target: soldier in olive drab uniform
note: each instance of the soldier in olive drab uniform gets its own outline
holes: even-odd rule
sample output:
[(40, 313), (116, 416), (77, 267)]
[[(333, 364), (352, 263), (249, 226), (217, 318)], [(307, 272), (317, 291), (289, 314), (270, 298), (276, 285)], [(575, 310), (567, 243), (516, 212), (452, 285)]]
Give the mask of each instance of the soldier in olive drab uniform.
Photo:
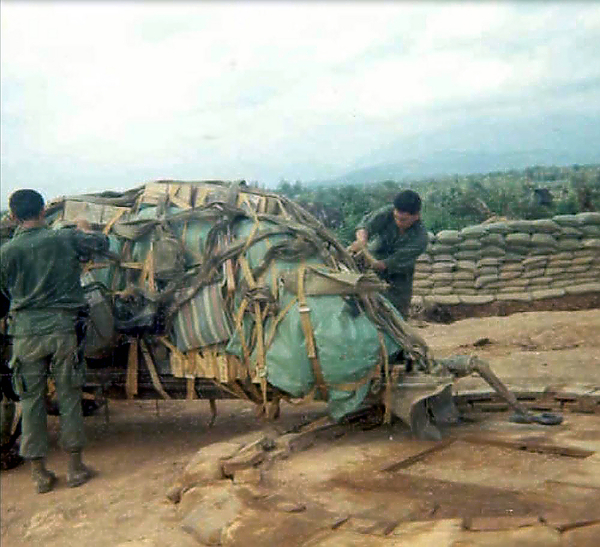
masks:
[(66, 483), (72, 487), (85, 483), (93, 473), (81, 460), (81, 453), (84, 443), (82, 408), (81, 403), (84, 365), (79, 358), (76, 324), (79, 312), (85, 307), (84, 293), (80, 281), (82, 261), (89, 260), (92, 254), (109, 249), (107, 236), (91, 232), (89, 224), (83, 220), (78, 222), (78, 229), (53, 230), (46, 226), (44, 219), (44, 202), (42, 196), (34, 190), (18, 190), (11, 195), (9, 202), (11, 214), (18, 226), (12, 239), (0, 247), (0, 290), (10, 299), (9, 334), (14, 338), (11, 361), (14, 388), (20, 398), (22, 407), (22, 434), (20, 455), (32, 462), (32, 476), (40, 493), (51, 490), (57, 477), (44, 466), (48, 450), (47, 414), (45, 403), (47, 380), (50, 373), (55, 382), (60, 414), (60, 439), (63, 449), (70, 454)]
[(411, 190), (403, 190), (396, 196), (392, 205), (385, 206), (365, 216), (356, 228), (356, 239), (350, 246), (350, 251), (358, 251), (366, 246), (376, 260), (373, 266), (381, 277), (391, 285), (385, 295), (406, 319), (408, 314), (412, 293), (413, 277), (416, 259), (425, 251), (428, 241), (427, 232), (420, 219), (421, 200), (418, 194)]

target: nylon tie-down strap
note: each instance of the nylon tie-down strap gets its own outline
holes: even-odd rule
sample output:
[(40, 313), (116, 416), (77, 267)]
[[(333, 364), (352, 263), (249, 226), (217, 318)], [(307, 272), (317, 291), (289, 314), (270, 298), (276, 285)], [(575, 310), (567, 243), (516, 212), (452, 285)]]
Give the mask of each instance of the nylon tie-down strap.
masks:
[(303, 261), (298, 269), (298, 299), (301, 322), (305, 337), (305, 344), (307, 355), (311, 364), (316, 386), (325, 401), (327, 398), (327, 387), (325, 383), (317, 353), (313, 329), (310, 317), (310, 309), (307, 303), (304, 288), (304, 281), (306, 270), (306, 266)]

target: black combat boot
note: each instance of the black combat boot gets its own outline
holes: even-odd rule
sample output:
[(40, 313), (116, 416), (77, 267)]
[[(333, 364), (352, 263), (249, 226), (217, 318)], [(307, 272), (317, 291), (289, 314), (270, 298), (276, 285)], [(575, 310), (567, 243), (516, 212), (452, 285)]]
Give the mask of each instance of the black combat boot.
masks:
[(81, 451), (70, 452), (70, 456), (67, 474), (67, 485), (70, 487), (77, 487), (87, 482), (94, 474), (93, 470), (87, 467), (82, 461)]
[(57, 479), (56, 475), (45, 467), (45, 458), (36, 458), (31, 460), (32, 477), (36, 485), (38, 493), (45, 493), (51, 491)]

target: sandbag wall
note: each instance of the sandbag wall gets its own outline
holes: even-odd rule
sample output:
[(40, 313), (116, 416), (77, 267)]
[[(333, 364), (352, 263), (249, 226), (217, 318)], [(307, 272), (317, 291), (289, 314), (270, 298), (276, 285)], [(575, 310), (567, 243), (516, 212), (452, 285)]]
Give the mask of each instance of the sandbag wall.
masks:
[(428, 302), (446, 305), (467, 304), (487, 304), (497, 301), (525, 302), (566, 296), (600, 292), (600, 213), (590, 212), (530, 221), (518, 220), (475, 225), (459, 230), (447, 230), (432, 234), (426, 251), (417, 261), (414, 279), (414, 302), (424, 299)]

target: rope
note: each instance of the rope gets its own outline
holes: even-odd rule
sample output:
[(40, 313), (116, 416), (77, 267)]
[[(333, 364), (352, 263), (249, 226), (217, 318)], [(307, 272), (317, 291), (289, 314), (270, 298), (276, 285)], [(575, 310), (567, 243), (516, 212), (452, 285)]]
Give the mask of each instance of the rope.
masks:
[(160, 381), (160, 379), (148, 345), (145, 340), (140, 340), (140, 345), (143, 357), (151, 377), (152, 382), (155, 389), (161, 396), (164, 399), (172, 399), (164, 389)]
[(197, 394), (195, 388), (195, 378), (186, 378), (186, 399), (189, 400), (193, 400), (197, 399)]
[(381, 348), (381, 352), (383, 361), (385, 378), (385, 387), (384, 402), (385, 408), (384, 423), (387, 424), (391, 423), (392, 387), (392, 382), (389, 367), (389, 360), (385, 344), (383, 333), (378, 329), (378, 334)]
[[(263, 409), (266, 413), (267, 399), (267, 385), (266, 378), (267, 374), (266, 365), (264, 341), (263, 323), (260, 305), (260, 301), (254, 301), (254, 313), (257, 350), (256, 365), (257, 375), (260, 382), (263, 401)], [(238, 260), (241, 266), (243, 274), (250, 289), (256, 289), (256, 283), (253, 277), (246, 259), (244, 256), (240, 256)]]
[(120, 209), (106, 225), (103, 231), (103, 235), (108, 235), (114, 224), (123, 216), (126, 211), (126, 209), (122, 208), (124, 209)]

